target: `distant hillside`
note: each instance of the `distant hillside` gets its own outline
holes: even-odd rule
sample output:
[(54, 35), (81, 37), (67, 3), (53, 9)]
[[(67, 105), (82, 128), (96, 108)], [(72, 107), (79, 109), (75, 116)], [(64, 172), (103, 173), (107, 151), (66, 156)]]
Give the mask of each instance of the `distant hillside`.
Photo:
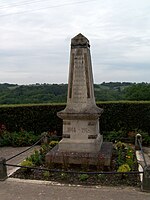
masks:
[[(20, 104), (41, 103), (47, 103), (66, 102), (67, 98), (67, 84), (38, 84), (38, 83), (31, 85), (21, 85), (5, 83), (4, 84), (0, 84), (0, 104)], [(123, 82), (110, 82), (106, 83), (104, 82), (100, 84), (94, 84), (95, 95), (96, 101), (106, 101), (127, 100), (150, 100), (150, 84), (148, 83), (137, 83)]]

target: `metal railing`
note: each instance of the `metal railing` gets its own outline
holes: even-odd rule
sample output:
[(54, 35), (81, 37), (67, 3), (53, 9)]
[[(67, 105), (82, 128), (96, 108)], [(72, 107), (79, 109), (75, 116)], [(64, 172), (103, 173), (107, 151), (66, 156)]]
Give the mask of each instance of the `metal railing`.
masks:
[(137, 155), (137, 160), (139, 165), (139, 169), (142, 169), (143, 171), (143, 175), (141, 177), (141, 190), (143, 191), (150, 192), (150, 165), (148, 165), (145, 157), (142, 145), (142, 136), (139, 134), (137, 134), (135, 140), (135, 150), (137, 150), (142, 156), (141, 160), (139, 156), (139, 159)]
[(47, 137), (45, 135), (43, 136), (35, 143), (30, 147), (23, 151), (7, 159), (6, 158), (6, 162), (13, 159), (14, 158), (28, 151), (34, 147), (38, 144), (39, 144), (41, 140), (43, 140), (44, 137)]
[(137, 139), (140, 149), (144, 162), (144, 165), (147, 166), (147, 164), (144, 153), (143, 148), (141, 143), (141, 139)]

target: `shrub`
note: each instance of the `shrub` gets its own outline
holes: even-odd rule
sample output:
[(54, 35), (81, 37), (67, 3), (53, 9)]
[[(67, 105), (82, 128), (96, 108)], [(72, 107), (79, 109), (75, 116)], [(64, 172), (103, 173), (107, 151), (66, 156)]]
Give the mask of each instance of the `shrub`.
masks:
[(118, 172), (127, 172), (131, 171), (131, 169), (127, 163), (125, 164), (124, 164), (120, 166), (119, 167), (117, 171)]
[(131, 147), (129, 145), (126, 153), (126, 163), (128, 164), (131, 169), (131, 170), (135, 170), (134, 169), (136, 165), (135, 164), (136, 162), (135, 157), (135, 153)]
[(12, 134), (6, 131), (2, 133), (0, 137), (0, 147), (4, 146), (8, 146), (12, 145)]
[(116, 148), (118, 149), (122, 149), (123, 150), (127, 147), (126, 144), (120, 141), (116, 143)]
[(60, 176), (61, 179), (64, 180), (68, 178), (69, 177), (67, 173), (61, 173)]
[(13, 147), (20, 146), (29, 146), (34, 144), (39, 138), (39, 136), (34, 135), (33, 132), (29, 132), (25, 131), (15, 132), (11, 133), (7, 131), (6, 131), (2, 133), (0, 137), (0, 146), (15, 146)]
[(48, 180), (48, 179), (50, 176), (50, 172), (49, 171), (45, 171), (44, 170), (43, 175), (46, 180)]
[(103, 133), (104, 139), (105, 140), (111, 142), (115, 142), (121, 140), (122, 140), (127, 137), (126, 132), (121, 130), (117, 131), (113, 130), (115, 131), (111, 131), (105, 132)]
[(143, 132), (141, 133), (142, 137), (142, 143), (145, 145), (150, 145), (150, 135), (147, 133)]
[(38, 139), (39, 138), (32, 133), (34, 132), (21, 131), (20, 132), (16, 132), (12, 133), (12, 146), (29, 146), (34, 144)]
[(33, 154), (29, 157), (28, 156), (26, 160), (31, 162), (36, 166), (40, 166), (43, 162), (42, 161), (42, 157), (40, 153), (40, 151), (36, 150), (35, 150)]
[(79, 176), (79, 180), (82, 181), (86, 181), (89, 177), (89, 175), (87, 174), (80, 174)]
[[(26, 167), (34, 167), (34, 163), (33, 165), (32, 161), (28, 160), (24, 160), (21, 164), (21, 166)], [(27, 168), (21, 168), (22, 171), (27, 173), (32, 171), (30, 170), (32, 169)]]
[(54, 147), (60, 142), (56, 141), (51, 141), (49, 144), (52, 149)]

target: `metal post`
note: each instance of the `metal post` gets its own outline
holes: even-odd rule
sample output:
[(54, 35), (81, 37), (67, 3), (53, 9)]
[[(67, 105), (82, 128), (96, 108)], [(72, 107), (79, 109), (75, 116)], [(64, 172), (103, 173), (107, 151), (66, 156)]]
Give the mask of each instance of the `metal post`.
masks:
[(142, 138), (141, 134), (136, 134), (135, 139), (135, 150), (142, 150), (140, 149), (139, 140), (142, 146)]
[(143, 176), (142, 187), (141, 186), (142, 191), (149, 192), (150, 192), (150, 165), (148, 165), (144, 167), (144, 172)]
[(0, 159), (0, 181), (4, 181), (7, 177), (7, 169), (5, 163), (6, 165), (6, 159), (2, 157)]

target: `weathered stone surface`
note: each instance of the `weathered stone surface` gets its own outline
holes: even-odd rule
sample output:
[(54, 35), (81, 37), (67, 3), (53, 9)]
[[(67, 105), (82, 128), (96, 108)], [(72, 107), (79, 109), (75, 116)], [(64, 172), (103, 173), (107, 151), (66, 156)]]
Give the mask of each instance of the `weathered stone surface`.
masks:
[[(93, 79), (92, 69), (89, 40), (81, 34), (76, 35), (71, 41), (70, 63), (69, 70), (68, 93), (67, 100), (67, 104), (65, 109), (57, 113), (58, 117), (60, 117), (63, 121), (63, 137), (58, 146), (49, 152), (46, 157), (47, 162), (49, 163), (53, 160), (54, 163), (63, 163), (64, 157), (71, 164), (81, 164), (82, 160), (87, 160), (91, 164), (97, 165), (98, 159), (102, 154), (106, 156), (105, 162), (107, 166), (110, 165), (110, 160), (112, 153), (112, 151), (109, 152), (110, 156), (107, 157), (105, 151), (104, 153), (103, 149), (107, 150), (103, 147), (101, 152), (101, 146), (107, 146), (103, 144), (103, 138), (100, 133), (99, 126), (99, 118), (104, 110), (96, 106), (94, 94)], [(111, 147), (109, 149), (113, 146), (110, 144)]]
[(83, 36), (82, 34), (79, 34), (71, 40), (70, 64), (69, 71), (68, 92), (67, 100), (67, 104), (66, 109), (58, 113), (58, 116), (63, 119), (68, 118), (77, 118), (81, 116), (81, 118), (84, 117), (92, 118), (96, 117), (96, 118), (100, 116), (103, 110), (96, 106), (94, 94), (93, 79), (92, 68), (90, 50), (89, 46), (90, 47), (88, 39)]
[(58, 112), (57, 114), (63, 121), (63, 138), (59, 144), (59, 150), (63, 151), (84, 152), (99, 152), (103, 139), (99, 132), (99, 118), (103, 110), (96, 106), (94, 94), (93, 82), (92, 67), (91, 61), (89, 40), (81, 34), (79, 34), (71, 40), (70, 66), (69, 71), (69, 78), (68, 89), (67, 104), (66, 108), (62, 111)]
[(91, 153), (84, 151), (85, 152), (65, 151), (60, 151), (58, 145), (53, 148), (46, 156), (47, 163), (49, 164), (53, 163), (64, 164), (79, 164), (98, 165), (96, 166), (101, 165), (109, 167), (110, 165), (111, 160), (112, 156), (112, 150), (113, 146), (111, 142), (104, 142), (103, 141), (102, 146), (98, 153), (89, 152)]

